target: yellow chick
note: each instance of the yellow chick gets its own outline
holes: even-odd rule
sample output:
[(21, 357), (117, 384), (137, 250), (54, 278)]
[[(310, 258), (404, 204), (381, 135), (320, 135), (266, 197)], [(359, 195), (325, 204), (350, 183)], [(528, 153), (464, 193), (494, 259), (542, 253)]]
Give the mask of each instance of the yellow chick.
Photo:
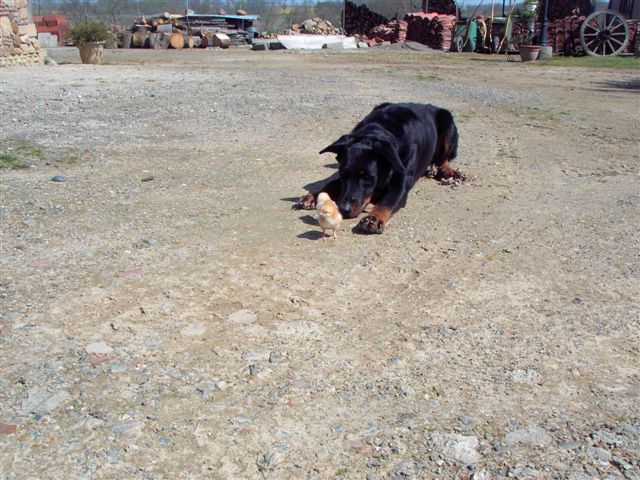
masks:
[(322, 239), (326, 242), (326, 231), (330, 229), (333, 233), (333, 239), (337, 239), (336, 231), (339, 227), (343, 219), (336, 204), (327, 193), (323, 192), (318, 195), (317, 199), (318, 221), (323, 233)]

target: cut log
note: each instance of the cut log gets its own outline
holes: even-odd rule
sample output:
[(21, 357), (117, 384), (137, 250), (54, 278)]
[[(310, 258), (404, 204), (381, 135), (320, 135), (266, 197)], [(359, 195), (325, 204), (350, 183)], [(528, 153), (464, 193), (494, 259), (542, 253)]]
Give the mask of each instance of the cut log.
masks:
[(141, 30), (134, 33), (132, 37), (132, 48), (147, 48), (148, 46), (149, 32), (145, 30)]
[(230, 40), (229, 36), (223, 33), (215, 33), (213, 36), (212, 43), (214, 47), (217, 47), (225, 49), (229, 47), (230, 45)]
[(173, 26), (170, 24), (164, 24), (156, 26), (156, 30), (157, 32), (168, 33), (172, 33), (173, 29)]
[(182, 33), (176, 33), (178, 32), (171, 34), (170, 41), (170, 45), (173, 49), (177, 49), (179, 50), (183, 49), (185, 45), (185, 41), (184, 37)]
[(202, 45), (202, 41), (204, 40), (200, 37), (198, 36), (192, 36), (191, 38), (190, 36), (193, 46), (189, 48), (200, 48)]
[(149, 34), (149, 48), (156, 49), (161, 49), (162, 47), (162, 39), (163, 33), (159, 32), (153, 32)]
[(132, 44), (133, 33), (127, 32), (122, 34), (121, 39), (121, 45), (118, 46), (121, 48), (131, 48)]
[(160, 40), (160, 45), (162, 49), (168, 49), (170, 45), (171, 37), (172, 39), (172, 33), (162, 33), (161, 42)]

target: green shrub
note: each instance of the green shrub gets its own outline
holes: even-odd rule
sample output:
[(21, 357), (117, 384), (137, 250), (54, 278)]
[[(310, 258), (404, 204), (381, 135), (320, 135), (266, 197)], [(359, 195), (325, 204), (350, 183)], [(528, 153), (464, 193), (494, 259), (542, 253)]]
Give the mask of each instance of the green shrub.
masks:
[(84, 23), (75, 24), (69, 31), (69, 35), (68, 36), (76, 46), (81, 46), (90, 42), (103, 42), (108, 40), (112, 37), (105, 23), (101, 22), (88, 22)]

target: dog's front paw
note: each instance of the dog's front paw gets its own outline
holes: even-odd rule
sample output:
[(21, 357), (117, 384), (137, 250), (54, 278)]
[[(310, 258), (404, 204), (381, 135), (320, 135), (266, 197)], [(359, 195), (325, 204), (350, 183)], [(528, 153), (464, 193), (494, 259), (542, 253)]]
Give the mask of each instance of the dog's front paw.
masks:
[(364, 233), (371, 234), (383, 234), (385, 226), (383, 221), (373, 215), (368, 215), (361, 220), (358, 225), (359, 230)]
[(302, 197), (301, 197), (299, 201), (292, 206), (293, 209), (298, 210), (314, 210), (316, 207), (315, 197), (311, 194), (308, 194)]

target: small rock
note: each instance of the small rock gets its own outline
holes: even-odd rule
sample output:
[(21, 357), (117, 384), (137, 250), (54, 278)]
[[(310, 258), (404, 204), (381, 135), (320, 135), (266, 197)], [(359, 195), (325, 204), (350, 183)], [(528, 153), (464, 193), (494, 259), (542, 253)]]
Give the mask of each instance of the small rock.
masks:
[(281, 352), (276, 352), (272, 351), (269, 356), (269, 362), (272, 363), (278, 363), (283, 361), (286, 359), (286, 355)]
[(539, 446), (544, 447), (550, 444), (552, 440), (550, 436), (541, 428), (531, 426), (526, 429), (520, 429), (506, 435), (505, 442), (508, 446), (514, 446), (518, 444), (527, 445), (533, 447)]
[(267, 452), (261, 456), (257, 463), (260, 470), (271, 469), (280, 463), (284, 458), (288, 452), (292, 450), (292, 446), (288, 444), (280, 443), (281, 444), (276, 444)]
[(563, 445), (562, 443), (561, 448), (569, 450), (576, 450), (581, 448), (582, 446), (583, 445), (579, 442), (569, 442), (564, 444)]
[(259, 364), (255, 363), (249, 366), (249, 372), (251, 376), (257, 376), (263, 369)]
[(227, 317), (227, 321), (231, 323), (238, 324), (248, 324), (252, 323), (257, 320), (257, 315), (253, 312), (248, 310), (242, 309), (244, 310), (239, 310), (233, 313)]
[(17, 431), (17, 425), (13, 424), (2, 424), (4, 423), (0, 424), (0, 435), (8, 435), (15, 434)]
[(157, 241), (155, 239), (151, 238), (143, 238), (142, 241), (145, 244), (149, 246), (153, 246), (157, 245)]
[(130, 438), (137, 438), (141, 436), (145, 423), (141, 421), (132, 421), (115, 425), (112, 429), (114, 432), (125, 437)]
[(589, 465), (584, 465), (583, 468), (585, 473), (591, 477), (591, 478), (596, 477), (598, 477), (598, 471), (593, 467)]
[(626, 440), (625, 437), (603, 430), (598, 430), (590, 435), (595, 445), (601, 444), (606, 445), (610, 447), (619, 447), (625, 444)]
[(59, 182), (57, 183), (66, 182), (68, 179), (68, 177), (61, 175), (57, 175), (53, 177), (50, 179), (54, 182)]
[(344, 445), (347, 450), (354, 450), (359, 451), (363, 450), (367, 447), (362, 440), (357, 436), (348, 433), (344, 441)]
[(190, 324), (180, 330), (181, 335), (186, 336), (198, 336), (202, 335), (206, 332), (206, 328), (204, 325), (198, 324)]
[(20, 410), (20, 415), (26, 415), (30, 413), (40, 414), (49, 413), (60, 407), (69, 399), (70, 395), (66, 390), (58, 390), (52, 394), (38, 387), (35, 387), (28, 391), (28, 398), (22, 402)]
[(522, 466), (514, 468), (513, 475), (517, 480), (522, 480), (534, 478), (537, 478), (539, 474), (538, 471), (528, 466)]
[(434, 445), (434, 449), (442, 454), (446, 459), (455, 461), (467, 465), (471, 465), (476, 464), (479, 460), (479, 454), (477, 450), (479, 447), (479, 441), (477, 437), (435, 432), (431, 436), (431, 440)]
[(591, 446), (587, 448), (586, 452), (588, 456), (595, 460), (603, 462), (608, 462), (611, 458), (611, 454), (608, 450), (601, 448)]
[(480, 422), (477, 418), (469, 416), (462, 416), (458, 418), (460, 419), (459, 420), (463, 425), (468, 426), (472, 425), (477, 424)]
[(471, 477), (471, 480), (488, 480), (492, 479), (490, 473), (486, 470), (484, 468), (473, 473)]
[(394, 478), (399, 480), (413, 477), (416, 473), (414, 462), (411, 460), (404, 460), (396, 465), (393, 471), (395, 475)]
[(86, 353), (93, 354), (103, 355), (107, 355), (113, 352), (113, 348), (104, 343), (100, 342), (88, 344), (85, 348)]

